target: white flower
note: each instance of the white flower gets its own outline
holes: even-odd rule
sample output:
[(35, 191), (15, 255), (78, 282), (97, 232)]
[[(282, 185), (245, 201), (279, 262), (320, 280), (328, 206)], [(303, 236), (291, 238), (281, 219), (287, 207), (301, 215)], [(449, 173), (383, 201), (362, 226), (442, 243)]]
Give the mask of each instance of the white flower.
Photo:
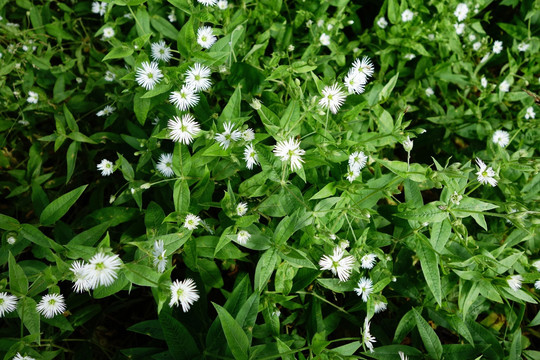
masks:
[(224, 123), (224, 127), (225, 131), (222, 133), (218, 133), (215, 137), (215, 139), (223, 149), (227, 149), (230, 145), (231, 141), (237, 141), (242, 137), (242, 133), (238, 130), (237, 130), (232, 131), (235, 125), (233, 123), (229, 122), (228, 123)]
[(247, 231), (246, 230), (242, 230), (238, 232), (237, 237), (237, 241), (238, 243), (243, 245), (247, 243), (247, 241), (251, 238), (251, 234)]
[(463, 23), (457, 23), (453, 25), (455, 26), (454, 27), (457, 35), (461, 35), (464, 31), (465, 28), (465, 24)]
[(115, 36), (115, 32), (113, 28), (111, 27), (107, 27), (103, 29), (103, 39), (109, 39)]
[(189, 145), (193, 141), (193, 137), (197, 135), (200, 131), (200, 127), (191, 114), (185, 114), (180, 118), (177, 116), (173, 116), (173, 119), (169, 119), (168, 123), (168, 127), (171, 131), (170, 135), (172, 140), (176, 142), (180, 142), (184, 144)]
[(412, 20), (413, 20), (414, 14), (411, 10), (407, 9), (402, 12), (401, 17), (403, 22), (408, 22)]
[(372, 78), (372, 76), (374, 72), (374, 67), (372, 62), (370, 58), (366, 56), (365, 56), (361, 59), (355, 59), (355, 60), (352, 64), (352, 69), (364, 77), (364, 81), (362, 82), (366, 83), (371, 76)]
[(461, 195), (456, 191), (454, 191), (454, 193), (450, 196), (450, 200), (453, 204), (458, 205), (459, 205), (461, 200), (462, 200), (463, 196)]
[(388, 24), (387, 20), (383, 17), (382, 17), (377, 20), (377, 25), (382, 29), (386, 28), (388, 25)]
[(468, 39), (470, 42), (474, 41), (476, 39), (476, 35), (474, 34), (469, 34)]
[(361, 267), (365, 269), (372, 269), (374, 266), (376, 262), (376, 256), (377, 255), (369, 253), (371, 254), (365, 254), (361, 259)]
[(535, 117), (535, 113), (533, 107), (531, 106), (526, 109), (526, 114), (524, 115), (525, 119), (534, 119)]
[(323, 255), (319, 262), (321, 270), (330, 270), (334, 275), (338, 275), (339, 280), (343, 282), (348, 280), (351, 274), (355, 259), (352, 255), (344, 256), (344, 249), (338, 246), (334, 248), (332, 256)]
[(369, 352), (374, 352), (374, 348), (373, 343), (377, 342), (376, 341), (375, 337), (370, 333), (370, 323), (366, 317), (364, 325), (364, 330), (362, 336), (363, 342), (366, 347), (371, 351)]
[(104, 79), (109, 82), (110, 82), (114, 81), (116, 77), (115, 73), (111, 72), (112, 71), (107, 70), (105, 74)]
[(295, 50), (295, 46), (291, 44), (289, 44), (287, 48), (287, 49), (289, 52), (293, 52)]
[(351, 69), (348, 73), (344, 79), (344, 83), (349, 93), (350, 94), (354, 93), (359, 94), (363, 93), (365, 90), (364, 86), (366, 81), (366, 78), (353, 69)]
[(325, 46), (329, 46), (331, 42), (330, 40), (331, 40), (330, 36), (325, 33), (322, 33), (320, 36), (319, 40), (321, 44)]
[(364, 277), (362, 277), (359, 281), (357, 285), (359, 287), (354, 289), (358, 296), (362, 296), (362, 301), (367, 302), (369, 298), (369, 297), (373, 290), (373, 284), (371, 279)]
[(399, 351), (398, 353), (400, 357), (400, 360), (408, 360), (408, 356), (406, 356), (403, 352)]
[(116, 108), (110, 105), (106, 105), (103, 109), (97, 112), (96, 114), (98, 117), (107, 116), (111, 115), (116, 109)]
[(185, 219), (184, 227), (189, 230), (194, 230), (197, 228), (201, 221), (201, 219), (200, 217), (193, 214), (188, 214)]
[(476, 42), (472, 45), (474, 51), (478, 51), (481, 47), (482, 43), (481, 45), (481, 42), (478, 41)]
[(277, 143), (273, 150), (274, 154), (281, 159), (281, 161), (291, 161), (291, 170), (294, 171), (301, 168), (304, 161), (301, 156), (305, 154), (304, 150), (300, 148), (300, 141), (296, 139), (292, 137), (287, 140), (281, 141)]
[(211, 6), (215, 5), (217, 1), (215, 0), (196, 0), (200, 3), (205, 6)]
[(255, 110), (260, 110), (262, 106), (262, 104), (260, 100), (256, 98), (253, 98), (251, 103), (250, 104), (251, 107)]
[(188, 110), (188, 109), (197, 105), (199, 101), (199, 96), (196, 92), (195, 88), (194, 88), (188, 84), (184, 84), (180, 90), (181, 91), (176, 91), (172, 92), (169, 98), (170, 102), (176, 106), (179, 110), (184, 111)]
[(498, 54), (503, 50), (503, 45), (502, 41), (495, 41), (492, 49), (493, 53)]
[(15, 244), (17, 240), (15, 236), (8, 236), (6, 240), (6, 241), (9, 245), (13, 245)]
[(349, 167), (348, 171), (345, 175), (346, 178), (352, 183), (360, 174), (360, 170), (356, 169), (352, 169)]
[(376, 300), (374, 304), (374, 311), (375, 313), (379, 313), (385, 311), (387, 308), (387, 303), (386, 303), (382, 301)]
[(175, 280), (170, 286), (171, 294), (171, 300), (169, 304), (170, 308), (174, 305), (178, 306), (180, 301), (183, 312), (187, 312), (192, 304), (199, 299), (199, 297), (195, 282), (189, 278), (182, 281)]
[(412, 53), (408, 53), (404, 55), (404, 58), (407, 60), (411, 60), (415, 58), (416, 56), (416, 55)]
[(97, 252), (89, 261), (87, 266), (85, 266), (85, 273), (91, 285), (91, 288), (95, 288), (99, 286), (110, 286), (118, 276), (117, 271), (121, 267), (122, 263), (118, 255), (115, 254), (109, 255), (102, 252)]
[(332, 30), (334, 25), (333, 24), (329, 24), (328, 23), (327, 28), (328, 31)]
[(170, 177), (174, 175), (174, 172), (172, 166), (173, 158), (173, 154), (171, 153), (164, 153), (160, 155), (159, 161), (156, 166), (156, 168), (162, 175), (166, 177)]
[(523, 42), (519, 44), (518, 45), (517, 47), (518, 51), (523, 52), (527, 51), (530, 45), (527, 43)]
[(483, 76), (481, 79), (481, 86), (484, 88), (486, 88), (488, 84), (488, 83), (487, 79)]
[(465, 20), (467, 18), (467, 14), (469, 10), (467, 5), (465, 3), (461, 3), (459, 4), (458, 4), (454, 13), (454, 14), (460, 22)]
[(404, 149), (406, 152), (410, 152), (413, 148), (413, 140), (411, 140), (409, 136), (408, 136), (406, 140), (402, 143)]
[(228, 4), (227, 0), (219, 0), (217, 3), (217, 7), (221, 10), (226, 10), (228, 6)]
[(540, 280), (537, 280), (534, 284), (535, 289), (540, 290)]
[(434, 91), (431, 87), (427, 87), (429, 88), (426, 88), (425, 93), (427, 97), (429, 97), (433, 95), (434, 95)]
[(161, 60), (167, 63), (169, 62), (172, 57), (171, 49), (166, 44), (164, 40), (162, 40), (158, 42), (152, 43), (151, 48), (151, 57), (156, 61)]
[(197, 41), (200, 46), (206, 49), (210, 49), (212, 45), (216, 42), (217, 38), (213, 34), (213, 30), (211, 27), (207, 26), (203, 26), (198, 29), (197, 34)]
[(494, 179), (495, 173), (491, 167), (488, 168), (478, 157), (476, 161), (479, 167), (480, 168), (478, 172), (476, 173), (478, 182), (482, 184), (488, 184), (494, 187), (497, 185), (497, 181), (498, 180)]
[(112, 162), (106, 159), (104, 159), (97, 165), (97, 169), (101, 171), (101, 175), (103, 176), (107, 176), (111, 175), (114, 171), (114, 167)]
[(249, 142), (253, 141), (255, 138), (255, 134), (254, 132), (250, 127), (242, 132), (241, 136), (244, 141)]
[(510, 139), (509, 137), (509, 133), (503, 130), (497, 130), (493, 135), (492, 140), (493, 142), (501, 147), (506, 147), (509, 143)]
[(36, 359), (29, 356), (25, 355), (26, 356), (23, 356), (19, 353), (18, 352), (12, 360), (34, 360)]
[(319, 19), (317, 22), (317, 26), (320, 27), (324, 26), (324, 21), (323, 19)]
[(499, 90), (502, 92), (508, 92), (510, 87), (510, 85), (505, 79), (499, 86)]
[(31, 91), (29, 91), (27, 101), (28, 103), (37, 104), (39, 99), (39, 95), (35, 92)]
[(161, 71), (158, 67), (158, 63), (152, 61), (151, 63), (147, 62), (144, 62), (141, 64), (142, 68), (137, 68), (136, 73), (136, 80), (139, 85), (143, 87), (147, 90), (153, 89), (156, 84), (160, 82), (161, 78), (163, 78), (163, 75)]
[(199, 63), (195, 63), (192, 68), (191, 66), (186, 73), (186, 84), (190, 85), (197, 91), (202, 91), (206, 90), (210, 88), (212, 84), (211, 79), (210, 81), (211, 72), (209, 68)]
[(540, 272), (540, 260), (537, 260), (533, 262), (532, 265), (532, 266), (536, 268), (536, 270)]
[[(347, 250), (345, 249), (349, 248), (350, 244), (348, 240), (341, 240), (338, 245), (342, 250)], [(331, 239), (333, 235), (333, 240), (335, 240), (336, 236), (333, 234), (331, 234), (330, 237)]]
[(165, 271), (167, 263), (166, 252), (164, 249), (164, 245), (163, 240), (159, 240), (154, 242), (153, 247), (153, 265), (157, 267), (157, 269), (161, 274)]
[(246, 162), (246, 167), (251, 170), (252, 169), (254, 165), (258, 165), (258, 155), (254, 148), (252, 144), (247, 144), (244, 150), (244, 159)]
[(69, 270), (73, 273), (75, 280), (73, 286), (74, 291), (78, 293), (83, 293), (81, 292), (87, 291), (93, 287), (88, 277), (88, 273), (86, 269), (86, 264), (81, 261), (74, 261), (71, 266)]
[(511, 275), (507, 280), (507, 282), (509, 286), (513, 291), (517, 291), (521, 288), (523, 279), (524, 278), (520, 275)]
[(335, 83), (331, 86), (327, 86), (323, 89), (322, 94), (323, 95), (318, 104), (325, 109), (329, 109), (335, 115), (344, 102), (347, 96), (345, 92), (343, 92), (341, 86), (337, 83)]
[(92, 4), (92, 8), (91, 9), (92, 13), (94, 13), (98, 14), (102, 16), (105, 14), (107, 7), (107, 3), (94, 1)]
[(368, 157), (364, 154), (363, 150), (359, 152), (355, 152), (350, 155), (348, 160), (349, 166), (352, 171), (358, 172), (365, 167)]
[(248, 209), (247, 203), (243, 202), (239, 202), (236, 208), (236, 213), (238, 216), (242, 216), (245, 215)]
[(175, 10), (173, 9), (171, 9), (171, 11), (168, 15), (168, 19), (171, 23), (177, 21), (176, 14), (175, 15)]
[(431, 34), (428, 34), (428, 38), (431, 42), (432, 41), (435, 39), (435, 35), (433, 33), (429, 33)]
[(18, 300), (16, 296), (12, 295), (9, 294), (5, 292), (1, 292), (0, 295), (0, 317), (3, 317), (5, 313), (6, 314), (15, 310), (17, 306), (17, 302)]
[(36, 309), (41, 314), (46, 318), (52, 318), (57, 315), (64, 312), (66, 308), (63, 295), (59, 294), (47, 294), (42, 297), (41, 301), (37, 304)]

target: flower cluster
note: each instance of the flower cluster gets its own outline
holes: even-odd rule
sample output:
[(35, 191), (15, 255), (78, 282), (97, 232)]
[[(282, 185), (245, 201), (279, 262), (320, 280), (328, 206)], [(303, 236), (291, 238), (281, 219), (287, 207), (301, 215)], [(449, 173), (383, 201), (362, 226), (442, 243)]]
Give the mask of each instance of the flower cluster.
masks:
[(74, 279), (74, 283), (73, 287), (76, 292), (84, 292), (102, 286), (106, 287), (112, 285), (118, 276), (118, 271), (122, 265), (122, 261), (120, 260), (119, 256), (115, 254), (111, 255), (106, 254), (103, 252), (99, 252), (86, 263), (82, 261), (77, 261), (73, 262), (70, 269), (73, 274)]

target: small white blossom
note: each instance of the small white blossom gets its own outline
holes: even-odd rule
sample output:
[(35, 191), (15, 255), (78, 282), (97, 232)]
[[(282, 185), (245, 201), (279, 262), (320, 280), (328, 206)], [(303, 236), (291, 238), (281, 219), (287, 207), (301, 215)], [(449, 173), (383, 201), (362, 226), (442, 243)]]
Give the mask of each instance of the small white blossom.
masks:
[(401, 15), (401, 18), (403, 22), (407, 22), (412, 21), (414, 17), (414, 13), (409, 9), (407, 9), (403, 11)]
[(174, 175), (174, 172), (172, 166), (173, 158), (173, 154), (171, 153), (164, 153), (160, 155), (159, 161), (156, 166), (156, 168), (162, 175), (166, 177), (170, 177)]
[(212, 83), (210, 78), (211, 72), (209, 68), (199, 63), (195, 63), (192, 68), (191, 66), (186, 73), (186, 84), (190, 85), (197, 91), (202, 91), (207, 90), (211, 87)]
[(107, 27), (103, 29), (103, 39), (109, 39), (115, 36), (115, 32), (113, 28), (111, 27)]
[(102, 16), (104, 15), (107, 9), (107, 3), (103, 2), (94, 1), (92, 4), (92, 6), (91, 11)]
[(387, 303), (383, 302), (384, 301), (377, 300), (374, 304), (374, 311), (376, 314), (385, 311), (387, 308)]
[(398, 353), (400, 357), (400, 360), (408, 360), (408, 356), (407, 356), (401, 351), (398, 352)]
[(416, 55), (412, 53), (408, 53), (404, 55), (404, 58), (407, 60), (411, 60), (417, 57), (416, 56)]
[(484, 88), (486, 88), (488, 84), (488, 83), (487, 79), (483, 76), (481, 79), (481, 86)]
[(18, 300), (16, 296), (9, 294), (5, 292), (1, 292), (0, 295), (0, 318), (5, 316), (3, 315), (6, 314), (15, 310), (17, 306), (17, 302)]
[(18, 352), (12, 360), (37, 360), (34, 358), (26, 355), (24, 356), (19, 353)]
[(366, 317), (364, 325), (364, 330), (362, 336), (363, 344), (368, 348), (370, 352), (374, 352), (374, 347), (373, 343), (377, 342), (376, 341), (376, 339), (370, 332), (370, 323)]
[(520, 275), (511, 275), (507, 280), (507, 282), (509, 286), (513, 291), (517, 291), (521, 288), (523, 279), (524, 278)]
[(37, 104), (39, 99), (39, 95), (35, 92), (33, 91), (29, 91), (27, 101), (28, 103)]
[(352, 64), (352, 70), (357, 72), (363, 78), (361, 81), (366, 84), (370, 77), (372, 77), (374, 72), (374, 66), (370, 58), (366, 56), (365, 56), (361, 59), (355, 59), (355, 60)]
[(369, 297), (373, 290), (373, 284), (371, 279), (364, 277), (362, 277), (359, 281), (357, 285), (358, 287), (354, 289), (358, 296), (361, 296), (363, 301), (366, 302), (368, 301)]
[(195, 282), (189, 278), (182, 281), (175, 280), (170, 286), (171, 294), (171, 300), (169, 304), (171, 308), (173, 305), (177, 306), (181, 304), (183, 312), (186, 312), (190, 309), (191, 305), (199, 299), (199, 297)]
[(465, 24), (463, 23), (457, 23), (453, 25), (455, 26), (454, 27), (457, 35), (459, 35), (463, 34), (465, 28)]
[(198, 29), (197, 34), (197, 41), (200, 46), (206, 49), (210, 49), (212, 46), (217, 40), (216, 36), (214, 35), (213, 34), (213, 30), (211, 27), (207, 26), (203, 26)]
[(110, 105), (106, 105), (104, 108), (96, 113), (96, 116), (100, 117), (104, 116), (108, 116), (112, 114), (116, 109), (116, 108)]
[(503, 92), (508, 92), (510, 87), (510, 85), (508, 81), (504, 80), (504, 81), (500, 83), (499, 88), (500, 91)]
[(339, 280), (343, 282), (348, 280), (351, 274), (355, 259), (353, 256), (344, 256), (344, 250), (340, 247), (335, 247), (332, 255), (325, 255), (320, 259), (319, 264), (322, 270), (330, 270), (334, 275), (338, 275)]
[(348, 161), (350, 169), (356, 172), (360, 172), (365, 166), (367, 162), (368, 157), (365, 155), (363, 151), (359, 151), (361, 152), (353, 152), (349, 157)]
[(46, 318), (52, 318), (57, 315), (64, 312), (66, 308), (63, 295), (59, 294), (47, 294), (42, 297), (41, 301), (37, 304), (36, 309), (41, 314)]
[(217, 3), (217, 7), (221, 10), (226, 10), (228, 6), (228, 4), (227, 0), (219, 0)]
[(255, 139), (255, 135), (254, 131), (250, 128), (247, 129), (243, 131), (241, 136), (244, 141), (249, 142), (253, 141)]
[(247, 203), (243, 202), (239, 202), (236, 208), (236, 215), (241, 217), (245, 215), (248, 209)]
[(493, 53), (498, 54), (503, 50), (503, 45), (502, 41), (495, 41), (492, 49)]
[(494, 179), (495, 173), (491, 167), (487, 167), (478, 157), (476, 160), (477, 164), (479, 167), (479, 171), (476, 173), (478, 182), (482, 184), (488, 184), (494, 187), (497, 185), (497, 181), (498, 180)]
[(251, 170), (252, 169), (254, 165), (258, 165), (258, 155), (254, 148), (252, 144), (247, 144), (244, 150), (244, 159), (246, 162), (246, 167)]
[(540, 272), (540, 259), (535, 261), (532, 264), (532, 266), (536, 268), (536, 270)]
[(104, 159), (97, 165), (97, 169), (102, 172), (101, 173), (102, 176), (108, 176), (114, 173), (114, 166), (112, 162), (106, 159)]
[(161, 274), (165, 271), (167, 263), (166, 251), (164, 249), (164, 245), (163, 240), (159, 240), (154, 242), (153, 247), (153, 264), (157, 269)]
[(377, 24), (381, 29), (385, 29), (388, 25), (388, 24), (387, 20), (383, 17), (382, 17), (377, 20)]
[(273, 150), (274, 154), (278, 157), (284, 162), (290, 160), (291, 166), (291, 170), (294, 171), (301, 168), (304, 161), (301, 156), (305, 154), (304, 150), (300, 148), (300, 141), (292, 137), (287, 140), (278, 142)]
[(402, 143), (404, 149), (406, 152), (410, 152), (413, 148), (413, 140), (411, 140), (409, 136), (408, 136), (406, 140)]
[(199, 3), (205, 6), (211, 6), (216, 5), (217, 1), (215, 0), (197, 0)]
[(371, 254), (365, 254), (361, 259), (361, 267), (365, 269), (372, 269), (374, 266), (376, 262), (376, 256), (377, 255), (369, 253)]
[(503, 130), (497, 130), (493, 135), (492, 140), (493, 142), (501, 147), (506, 147), (509, 143), (510, 140), (509, 133)]
[(194, 138), (200, 131), (200, 127), (191, 114), (185, 114), (180, 118), (177, 116), (173, 116), (173, 119), (168, 120), (168, 128), (171, 132), (170, 133), (171, 140), (182, 143), (188, 145), (192, 142)]
[(364, 84), (365, 85), (366, 78), (353, 69), (351, 69), (348, 73), (344, 79), (344, 83), (350, 95), (354, 93), (359, 94), (363, 93), (365, 90)]
[(116, 77), (115, 73), (111, 72), (112, 71), (107, 70), (104, 77), (105, 81), (111, 82), (115, 80)]
[(70, 270), (73, 274), (75, 280), (73, 286), (74, 291), (78, 293), (82, 293), (82, 292), (90, 290), (92, 288), (92, 284), (88, 277), (88, 273), (86, 269), (87, 264), (82, 261), (74, 261), (71, 266)]
[(476, 35), (474, 34), (469, 34), (468, 36), (468, 40), (471, 42), (475, 41), (476, 39)]
[(322, 33), (319, 38), (320, 43), (325, 46), (329, 46), (331, 42), (330, 37), (330, 36), (325, 33)]
[(200, 217), (193, 214), (188, 214), (185, 219), (184, 227), (188, 229), (189, 230), (194, 230), (197, 228), (201, 221), (201, 219)]
[(456, 191), (454, 191), (454, 193), (450, 196), (450, 200), (453, 204), (458, 205), (459, 205), (461, 200), (462, 200), (463, 196), (461, 195)]
[(122, 262), (117, 254), (108, 255), (102, 252), (99, 252), (92, 257), (84, 268), (85, 275), (90, 283), (90, 287), (94, 289), (99, 286), (104, 286), (106, 287), (112, 285), (115, 280), (118, 276), (118, 271), (122, 264)]
[(170, 47), (167, 46), (164, 40), (160, 40), (159, 42), (152, 43), (151, 46), (151, 55), (152, 59), (156, 61), (161, 60), (167, 63), (172, 59), (172, 55)]
[(171, 9), (171, 12), (167, 15), (168, 19), (172, 24), (172, 22), (176, 22), (177, 20), (176, 16), (175, 11), (174, 9)]
[(215, 135), (215, 139), (223, 149), (227, 149), (230, 145), (232, 141), (236, 142), (237, 141), (242, 137), (242, 133), (238, 130), (233, 130), (233, 129), (235, 125), (231, 122), (227, 122), (229, 123), (224, 123), (224, 127), (225, 131), (223, 133), (219, 133)]
[(481, 47), (482, 44), (480, 44), (482, 43), (478, 41), (474, 43), (473, 46), (472, 45), (474, 51), (478, 51)]
[(458, 4), (454, 13), (454, 14), (457, 18), (457, 20), (461, 22), (465, 20), (467, 17), (468, 11), (469, 11), (468, 7), (465, 3), (461, 3), (459, 4)]
[(528, 49), (530, 45), (527, 43), (523, 42), (519, 44), (518, 45), (517, 47), (518, 51), (522, 52), (526, 52)]
[(427, 87), (429, 88), (426, 88), (425, 93), (427, 97), (432, 97), (430, 96), (434, 95), (434, 91), (431, 87)]
[(238, 232), (237, 237), (237, 242), (242, 245), (245, 245), (250, 238), (251, 238), (251, 234), (247, 231), (246, 230), (242, 230)]
[(535, 117), (535, 113), (533, 107), (531, 106), (526, 109), (526, 114), (524, 116), (525, 119), (534, 119)]
[(346, 179), (352, 183), (360, 174), (360, 170), (356, 169), (352, 169), (349, 167), (348, 171), (345, 175)]
[(142, 68), (137, 68), (136, 73), (136, 80), (139, 85), (143, 87), (147, 90), (153, 89), (156, 84), (160, 82), (163, 77), (162, 71), (158, 68), (158, 63), (152, 61), (151, 63), (147, 62), (144, 62), (141, 64)]
[(180, 90), (181, 91), (173, 91), (169, 97), (169, 101), (176, 106), (179, 110), (183, 111), (187, 111), (188, 109), (193, 107), (197, 105), (200, 99), (200, 98), (196, 91), (194, 87), (189, 84), (184, 84)]
[(347, 96), (338, 83), (335, 83), (331, 86), (327, 86), (323, 89), (322, 93), (322, 97), (319, 101), (319, 106), (325, 109), (329, 109), (333, 114), (336, 114), (345, 101)]
[(15, 244), (17, 240), (15, 236), (8, 236), (6, 240), (6, 241), (9, 245), (13, 245)]

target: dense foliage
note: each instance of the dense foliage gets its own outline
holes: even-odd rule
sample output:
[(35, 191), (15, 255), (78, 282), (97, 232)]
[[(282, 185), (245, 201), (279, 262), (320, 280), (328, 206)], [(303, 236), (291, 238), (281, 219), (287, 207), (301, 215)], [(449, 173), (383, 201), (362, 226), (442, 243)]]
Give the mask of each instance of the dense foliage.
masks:
[(360, 358), (393, 359), (539, 359), (540, 238), (539, 233), (540, 58), (540, 2), (531, 0), (428, 1), (414, 0), (359, 1), (205, 0), (128, 0), (92, 1), (0, 0), (0, 235), (0, 352), (4, 359), (337, 359)]

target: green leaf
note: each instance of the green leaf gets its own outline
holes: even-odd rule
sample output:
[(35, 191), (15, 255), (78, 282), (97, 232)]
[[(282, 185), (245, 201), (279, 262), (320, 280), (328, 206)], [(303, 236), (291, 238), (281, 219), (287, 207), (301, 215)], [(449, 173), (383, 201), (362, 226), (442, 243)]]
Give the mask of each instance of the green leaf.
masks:
[(429, 246), (429, 241), (423, 234), (417, 233), (416, 235), (418, 239), (416, 251), (421, 263), (422, 272), (429, 288), (438, 304), (442, 306), (442, 292), (441, 281), (438, 264), (438, 256)]
[(255, 272), (255, 291), (261, 292), (266, 287), (267, 283), (271, 276), (276, 266), (279, 259), (279, 255), (275, 249), (272, 248), (265, 251), (258, 261)]
[(182, 323), (177, 320), (165, 311), (161, 311), (159, 315), (159, 319), (168, 348), (171, 357), (176, 360), (187, 360), (197, 358), (200, 352), (192, 336)]
[(21, 266), (19, 266), (10, 251), (9, 254), (8, 262), (9, 268), (9, 280), (10, 288), (15, 294), (19, 296), (26, 295), (28, 291), (28, 280), (24, 271)]
[(147, 266), (132, 263), (128, 263), (124, 265), (124, 274), (128, 280), (135, 284), (142, 286), (157, 287), (159, 283), (160, 274), (155, 270)]
[(135, 93), (133, 101), (134, 111), (134, 112), (138, 121), (141, 125), (144, 125), (145, 121), (146, 121), (147, 115), (150, 109), (151, 101), (150, 99), (145, 98), (141, 97), (145, 94), (143, 91), (140, 91)]
[(381, 159), (377, 159), (377, 163), (378, 162), (391, 171), (405, 179), (409, 179), (416, 182), (421, 183), (427, 180), (427, 176), (430, 171), (429, 169), (417, 163), (411, 163), (409, 167), (406, 162), (398, 161), (392, 161)]
[(135, 50), (131, 47), (126, 46), (124, 45), (120, 45), (122, 46), (115, 47), (101, 60), (104, 61), (112, 59), (116, 59), (125, 58), (131, 55), (134, 51)]
[(0, 214), (0, 229), (5, 230), (12, 231), (16, 231), (20, 228), (20, 224), (18, 220), (16, 219), (3, 214)]
[(350, 292), (354, 290), (355, 287), (357, 287), (357, 283), (352, 280), (352, 279), (345, 282), (341, 282), (338, 278), (321, 278), (316, 281), (326, 288), (332, 291), (340, 293)]
[(175, 211), (182, 213), (187, 213), (189, 209), (190, 199), (190, 190), (186, 180), (178, 179), (175, 183), (173, 192), (173, 196)]
[(74, 190), (70, 191), (69, 193), (65, 194), (54, 200), (44, 209), (40, 217), (40, 223), (43, 225), (52, 225), (68, 212), (72, 205), (77, 201), (84, 191), (88, 185), (83, 185)]
[(166, 340), (159, 320), (147, 320), (138, 323), (129, 327), (127, 330), (130, 331), (146, 335), (151, 337), (155, 339)]
[(178, 30), (168, 21), (161, 17), (157, 15), (153, 15), (151, 19), (150, 20), (152, 27), (157, 30), (158, 33), (170, 39), (174, 40), (177, 38), (178, 34)]
[(431, 229), (430, 242), (433, 248), (436, 252), (441, 253), (445, 247), (450, 237), (452, 228), (449, 220), (445, 219), (444, 221), (434, 223)]
[(323, 199), (334, 195), (337, 189), (336, 188), (336, 182), (332, 182), (327, 184), (320, 190), (309, 199), (310, 201), (312, 200), (319, 199)]
[(448, 212), (442, 210), (434, 203), (429, 203), (415, 210), (396, 214), (395, 216), (409, 220), (413, 220), (421, 222), (421, 223), (426, 222), (433, 223), (440, 222), (448, 218)]
[(193, 46), (196, 42), (196, 37), (193, 26), (193, 17), (190, 16), (188, 21), (184, 24), (182, 28), (178, 34), (177, 42), (178, 50), (182, 56), (187, 59), (191, 58)]
[(238, 322), (223, 308), (213, 302), (213, 304), (218, 314), (229, 348), (235, 359), (240, 360), (247, 360), (248, 358), (250, 342), (247, 336)]
[(413, 311), (417, 326), (419, 332), (425, 347), (428, 352), (430, 356), (436, 359), (441, 359), (442, 355), (442, 346), (440, 341), (437, 335), (433, 329), (428, 323), (414, 307)]
[(69, 182), (72, 176), (74, 171), (77, 158), (77, 154), (80, 146), (78, 142), (74, 141), (75, 142), (72, 142), (68, 148), (66, 155), (67, 169), (66, 180), (66, 184)]
[[(217, 122), (221, 125), (227, 122), (235, 122), (236, 119), (240, 117), (241, 113), (241, 89), (238, 85), (233, 94), (229, 99), (227, 104), (223, 110)], [(236, 124), (237, 126), (240, 124)]]
[(36, 244), (45, 248), (51, 248), (58, 252), (62, 251), (63, 249), (62, 245), (59, 244), (45, 235), (36, 227), (32, 225), (28, 224), (23, 224), (20, 230), (20, 234), (25, 238)]
[(28, 297), (23, 297), (19, 302), (17, 306), (17, 312), (24, 325), (27, 329), (31, 335), (38, 334), (40, 333), (40, 315), (37, 311), (36, 306), (36, 302), (32, 298)]
[(380, 103), (384, 103), (390, 96), (397, 82), (399, 76), (399, 72), (389, 80), (380, 92), (379, 94), (379, 98), (378, 102)]

